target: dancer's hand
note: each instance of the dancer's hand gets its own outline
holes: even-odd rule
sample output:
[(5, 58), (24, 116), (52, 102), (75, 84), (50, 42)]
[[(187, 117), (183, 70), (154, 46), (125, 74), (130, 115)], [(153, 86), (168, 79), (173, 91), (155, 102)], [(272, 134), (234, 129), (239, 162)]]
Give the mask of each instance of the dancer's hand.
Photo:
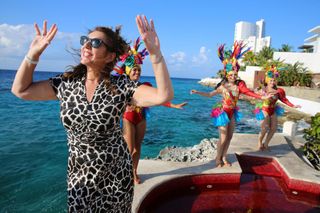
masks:
[(43, 21), (43, 26), (42, 33), (40, 30), (37, 24), (35, 23), (34, 25), (36, 33), (36, 35), (31, 44), (30, 47), (28, 54), (28, 57), (32, 58), (34, 60), (38, 60), (38, 59), (42, 53), (50, 43), (53, 39), (58, 29), (56, 25), (57, 24), (53, 24), (48, 32), (47, 31), (47, 20)]
[(269, 94), (271, 93), (267, 94), (261, 97), (262, 100), (269, 99), (273, 96), (273, 94)]
[(150, 57), (154, 56), (158, 57), (162, 57), (160, 50), (160, 42), (155, 29), (153, 20), (151, 18), (150, 23), (149, 23), (146, 17), (147, 16), (142, 16), (138, 15), (136, 18), (136, 21), (139, 32), (144, 43), (150, 55)]
[(185, 109), (182, 107), (188, 104), (187, 102), (182, 102), (184, 103), (176, 104), (171, 104), (172, 107), (178, 109)]
[(129, 105), (126, 106), (126, 111), (131, 112), (135, 110), (135, 106)]
[(191, 90), (190, 92), (191, 96), (193, 94), (197, 94), (198, 91), (196, 90)]

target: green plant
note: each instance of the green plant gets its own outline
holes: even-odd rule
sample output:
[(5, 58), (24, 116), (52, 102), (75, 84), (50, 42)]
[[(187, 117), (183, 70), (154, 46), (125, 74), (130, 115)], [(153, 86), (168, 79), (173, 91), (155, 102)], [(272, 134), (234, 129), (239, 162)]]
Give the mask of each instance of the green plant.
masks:
[(257, 63), (257, 57), (254, 52), (250, 51), (246, 53), (243, 57), (242, 61), (245, 67), (246, 66), (255, 66), (259, 65)]
[(314, 167), (315, 169), (320, 170), (320, 113), (315, 114), (317, 115), (311, 117), (311, 127), (307, 129), (304, 130), (305, 135), (304, 133), (303, 137), (307, 142), (304, 146), (303, 148), (304, 154), (310, 162)]
[(278, 49), (279, 52), (291, 52), (293, 48), (291, 48), (293, 47), (288, 44), (282, 44), (281, 48)]
[(267, 62), (273, 59), (274, 49), (270, 47), (265, 47), (267, 46), (263, 47), (260, 51), (256, 56), (257, 64), (261, 65), (259, 66), (264, 66)]
[(312, 81), (312, 75), (308, 70), (307, 68), (302, 68), (301, 72), (300, 72), (298, 77), (299, 79), (300, 86), (304, 86), (311, 87)]
[(296, 63), (292, 65), (290, 64), (286, 64), (283, 71), (281, 71), (278, 81), (278, 85), (281, 86), (298, 86), (296, 85), (302, 86), (306, 86), (310, 87), (312, 82), (312, 77), (311, 73), (306, 69), (308, 68), (303, 67), (303, 64), (299, 62), (296, 62)]
[(217, 75), (219, 78), (223, 78), (224, 76), (224, 69), (220, 69), (217, 73)]

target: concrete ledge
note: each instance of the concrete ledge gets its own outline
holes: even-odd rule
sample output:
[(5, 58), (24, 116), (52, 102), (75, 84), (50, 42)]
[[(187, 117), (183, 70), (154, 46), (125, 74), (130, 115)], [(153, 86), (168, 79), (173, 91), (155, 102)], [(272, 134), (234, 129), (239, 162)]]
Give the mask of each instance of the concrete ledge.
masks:
[(232, 142), (232, 146), (230, 146), (229, 153), (233, 152), (239, 154), (243, 154), (255, 156), (267, 157), (271, 157), (275, 159), (280, 165), (286, 173), (290, 179), (294, 179), (306, 181), (318, 184), (320, 184), (320, 172), (314, 169), (309, 167), (302, 159), (298, 157), (296, 153), (293, 151), (282, 133), (276, 133), (272, 139), (270, 143), (271, 152), (263, 151), (265, 152), (258, 152), (250, 149), (257, 147), (257, 143), (258, 135), (252, 134), (236, 134)]

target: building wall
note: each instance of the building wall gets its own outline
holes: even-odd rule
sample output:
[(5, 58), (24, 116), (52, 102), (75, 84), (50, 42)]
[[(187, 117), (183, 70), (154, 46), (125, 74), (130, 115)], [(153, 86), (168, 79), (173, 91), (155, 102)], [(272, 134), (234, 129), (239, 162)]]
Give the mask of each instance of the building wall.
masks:
[(256, 25), (252, 23), (246, 22), (241, 21), (241, 22), (236, 23), (235, 28), (235, 35), (234, 40), (243, 40), (249, 37), (250, 36), (255, 36), (256, 30)]
[(260, 84), (260, 80), (263, 80), (264, 78), (264, 71), (261, 71), (261, 67), (255, 66), (246, 66), (246, 70), (244, 71), (239, 71), (238, 74), (239, 77), (246, 82), (248, 88), (254, 89), (258, 87)]
[(250, 36), (250, 37), (244, 40), (244, 41), (247, 45), (247, 47), (249, 47), (251, 51), (256, 52), (256, 45), (257, 47), (256, 42), (257, 40), (255, 36)]
[(271, 37), (269, 36), (267, 37), (257, 39), (256, 43), (256, 47), (254, 52), (260, 52), (263, 48), (264, 47), (269, 47), (271, 43)]
[(284, 60), (285, 63), (293, 64), (297, 62), (303, 63), (303, 66), (308, 68), (312, 73), (320, 73), (320, 52), (316, 53), (307, 53), (289, 52), (274, 52), (273, 59), (278, 60), (276, 59)]
[(314, 47), (314, 53), (320, 53), (320, 38), (319, 36), (315, 42)]
[(255, 89), (259, 87), (263, 82), (264, 84), (265, 76), (265, 71), (255, 71), (255, 75), (253, 85), (253, 89)]
[(261, 38), (265, 37), (265, 23), (263, 19), (262, 19), (256, 22), (256, 34), (257, 38)]
[(247, 47), (250, 47), (251, 51), (255, 52), (255, 53), (259, 52), (262, 48), (266, 46), (269, 47), (271, 43), (271, 36), (265, 37), (265, 23), (263, 19), (261, 19), (255, 23), (243, 22), (243, 21), (236, 23), (235, 28), (234, 42), (235, 41), (242, 41), (247, 44)]

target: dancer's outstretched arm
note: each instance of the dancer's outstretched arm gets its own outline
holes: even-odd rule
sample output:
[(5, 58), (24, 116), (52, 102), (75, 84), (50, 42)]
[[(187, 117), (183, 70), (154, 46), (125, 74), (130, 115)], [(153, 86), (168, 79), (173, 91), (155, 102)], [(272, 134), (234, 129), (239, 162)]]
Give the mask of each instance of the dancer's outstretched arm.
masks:
[(263, 96), (259, 94), (253, 92), (252, 90), (248, 89), (244, 81), (241, 81), (238, 86), (239, 88), (240, 93), (241, 93), (248, 96), (253, 97), (257, 99), (267, 99), (271, 97), (273, 95), (271, 94), (265, 95)]
[(171, 108), (182, 109), (184, 109), (182, 108), (189, 103), (186, 102), (181, 103), (177, 104), (174, 104), (170, 102), (166, 102), (168, 103), (163, 104), (163, 106)]
[(285, 104), (291, 107), (296, 108), (301, 108), (301, 106), (299, 105), (295, 105), (289, 101), (286, 97), (285, 91), (281, 88), (278, 88), (277, 91), (279, 95), (279, 100)]
[(206, 97), (212, 97), (216, 95), (221, 93), (220, 88), (219, 86), (219, 88), (210, 92), (203, 92), (195, 90), (191, 90), (190, 93), (191, 94), (196, 94)]

